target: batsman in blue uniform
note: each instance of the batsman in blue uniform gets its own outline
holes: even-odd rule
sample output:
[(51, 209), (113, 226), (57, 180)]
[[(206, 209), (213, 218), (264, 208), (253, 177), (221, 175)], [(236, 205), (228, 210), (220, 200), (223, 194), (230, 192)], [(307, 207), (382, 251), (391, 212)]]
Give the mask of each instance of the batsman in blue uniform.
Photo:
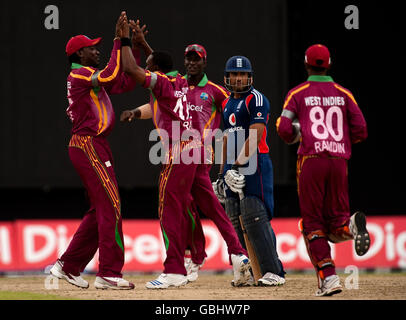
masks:
[(269, 118), (270, 107), (268, 99), (253, 87), (253, 71), (249, 59), (243, 56), (232, 56), (226, 63), (224, 78), (225, 86), (232, 93), (223, 103), (223, 119), (224, 127), (222, 163), (220, 167), (219, 179), (213, 184), (214, 190), (220, 201), (224, 201), (226, 211), (239, 237), (241, 244), (245, 245), (243, 233), (240, 222), (241, 217), (249, 239), (253, 246), (260, 266), (262, 276), (257, 283), (262, 286), (271, 286), (285, 284), (283, 267), (276, 250), (276, 239), (270, 223), (273, 216), (274, 207), (273, 188), (273, 169), (266, 140), (267, 136), (267, 125)]

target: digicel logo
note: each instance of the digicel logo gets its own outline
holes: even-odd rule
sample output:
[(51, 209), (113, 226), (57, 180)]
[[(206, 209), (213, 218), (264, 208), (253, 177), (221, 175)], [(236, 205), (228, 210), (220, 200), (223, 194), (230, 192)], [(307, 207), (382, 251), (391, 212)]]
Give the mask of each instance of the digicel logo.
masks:
[[(28, 221), (20, 220), (16, 222), (6, 223), (0, 222), (0, 270), (42, 270), (48, 265), (52, 265), (58, 257), (62, 255), (68, 246), (77, 228), (80, 224), (80, 220), (50, 220)], [(389, 267), (396, 268), (406, 268), (406, 217), (388, 216), (368, 218), (367, 227), (371, 237), (371, 245), (369, 251), (363, 256), (357, 256), (354, 249), (354, 241), (348, 241), (337, 244), (331, 244), (331, 255), (338, 268), (354, 265), (363, 268)], [(125, 251), (125, 263), (124, 270), (133, 271), (143, 271), (160, 270), (166, 254), (158, 220), (128, 220), (123, 222)], [(309, 260), (305, 244), (297, 226), (297, 218), (280, 218), (273, 221), (277, 242), (277, 249), (280, 259), (286, 268), (301, 269), (313, 268)], [(205, 264), (205, 269), (226, 270), (230, 268), (227, 247), (218, 230), (211, 221), (202, 220), (206, 243), (207, 260)], [(85, 269), (96, 271), (98, 264), (98, 255), (88, 265)]]
[(229, 123), (233, 126), (237, 125), (236, 124), (236, 118), (234, 113), (232, 113), (229, 117)]

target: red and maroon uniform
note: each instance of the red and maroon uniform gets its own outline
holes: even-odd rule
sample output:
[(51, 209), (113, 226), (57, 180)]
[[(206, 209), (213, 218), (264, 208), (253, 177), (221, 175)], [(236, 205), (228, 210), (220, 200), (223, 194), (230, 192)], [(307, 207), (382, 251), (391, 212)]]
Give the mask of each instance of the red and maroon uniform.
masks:
[(72, 137), (69, 144), (69, 156), (87, 191), (90, 200), (91, 208), (86, 214), (68, 247), (61, 259), (64, 263), (63, 268), (64, 272), (76, 275), (82, 271), (94, 255), (99, 248), (99, 267), (98, 276), (111, 277), (122, 277), (121, 272), (124, 262), (124, 247), (122, 229), (121, 205), (115, 173), (113, 167), (113, 158), (108, 142), (106, 138), (114, 126), (115, 116), (109, 94), (117, 94), (132, 90), (136, 83), (121, 71), (121, 40), (115, 40), (108, 65), (102, 70), (77, 64), (72, 64), (72, 70), (67, 79), (68, 98), (69, 104), (67, 113), (72, 122)]
[[(146, 79), (143, 87), (151, 89), (151, 99), (150, 103), (153, 113), (152, 118), (166, 148), (166, 161), (162, 168), (159, 181), (159, 215), (162, 232), (165, 243), (167, 257), (164, 263), (164, 273), (186, 274), (184, 263), (184, 255), (188, 240), (188, 216), (186, 208), (190, 205), (190, 194), (199, 208), (204, 212), (210, 213), (214, 211), (218, 213), (222, 211), (225, 215), (218, 215), (225, 218), (224, 225), (229, 224), (231, 228), (220, 230), (228, 246), (228, 250), (230, 254), (246, 253), (240, 244), (238, 238), (221, 205), (215, 195), (210, 181), (207, 177), (207, 166), (204, 162), (202, 155), (204, 154), (202, 144), (193, 140), (181, 141), (182, 134), (187, 130), (193, 129), (193, 117), (188, 106), (188, 95), (189, 89), (187, 80), (177, 73), (176, 77), (157, 72), (146, 71)], [(183, 154), (192, 154), (193, 150), (199, 148), (199, 161), (185, 164), (182, 159)], [(172, 128), (177, 128), (175, 132)]]
[[(212, 148), (212, 137), (214, 130), (219, 129), (221, 118), (221, 106), (223, 101), (229, 96), (229, 92), (223, 87), (209, 81), (205, 73), (202, 79), (196, 86), (190, 86), (187, 95), (187, 109), (192, 121), (192, 128), (198, 131), (203, 143), (207, 140), (207, 147), (205, 150), (206, 170), (206, 179), (210, 182), (210, 171), (214, 155)], [(195, 203), (191, 197), (192, 202), (188, 207), (188, 214), (191, 220), (191, 226), (188, 230), (192, 230), (191, 237), (188, 241), (191, 251), (191, 255), (192, 261), (196, 264), (202, 264), (206, 256), (205, 249), (205, 239), (201, 224), (200, 218)], [(229, 232), (228, 223), (224, 224), (228, 219), (225, 213), (222, 218), (223, 210), (219, 211), (209, 210), (209, 212), (202, 212), (214, 222), (220, 231)], [(207, 199), (202, 199), (202, 201), (207, 202)], [(205, 193), (203, 197), (208, 196)]]
[[(330, 76), (310, 76), (307, 81), (289, 91), (285, 100), (281, 117), (277, 120), (277, 130), (282, 139), (289, 143), (294, 139), (292, 120), (298, 119), (301, 129), (301, 138), (298, 150), (297, 175), (299, 202), (303, 223), (303, 230), (306, 237), (317, 240), (309, 242), (311, 257), (314, 263), (320, 266), (327, 262), (331, 261), (330, 248), (327, 241), (328, 234), (347, 233), (350, 215), (348, 191), (347, 162), (351, 155), (351, 145), (367, 138), (367, 129), (366, 122), (360, 109), (351, 92), (333, 81)], [(325, 277), (335, 273), (334, 264), (323, 270)]]

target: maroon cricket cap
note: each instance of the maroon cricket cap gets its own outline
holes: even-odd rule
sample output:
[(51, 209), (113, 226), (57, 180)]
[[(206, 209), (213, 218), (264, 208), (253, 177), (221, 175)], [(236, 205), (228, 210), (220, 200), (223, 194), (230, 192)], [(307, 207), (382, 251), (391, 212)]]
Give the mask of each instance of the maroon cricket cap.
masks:
[(320, 44), (316, 44), (311, 46), (306, 50), (305, 57), (305, 62), (311, 66), (327, 68), (331, 65), (330, 53), (327, 47), (323, 45)]
[(81, 49), (85, 47), (93, 46), (98, 44), (103, 39), (100, 37), (95, 39), (91, 39), (84, 35), (78, 35), (76, 36), (71, 38), (68, 42), (66, 46), (66, 54), (69, 56)]
[(202, 45), (196, 44), (190, 44), (192, 45), (188, 45), (185, 50), (185, 56), (190, 52), (196, 52), (202, 59), (206, 60), (207, 58), (207, 53), (205, 49)]

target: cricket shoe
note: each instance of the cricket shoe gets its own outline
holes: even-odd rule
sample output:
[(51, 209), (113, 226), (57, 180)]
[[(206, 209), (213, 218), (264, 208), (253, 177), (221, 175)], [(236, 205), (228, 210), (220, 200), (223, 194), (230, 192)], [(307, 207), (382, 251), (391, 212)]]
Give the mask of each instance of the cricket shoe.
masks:
[(258, 279), (258, 285), (261, 286), (276, 286), (283, 285), (285, 282), (285, 278), (279, 276), (279, 275), (269, 272), (267, 272), (262, 278)]
[(231, 259), (233, 267), (234, 279), (234, 286), (237, 287), (244, 286), (248, 285), (249, 280), (252, 278), (250, 271), (250, 263), (248, 257), (243, 254), (239, 254), (239, 255), (232, 254)]
[(322, 282), (322, 286), (317, 291), (315, 295), (319, 297), (324, 296), (330, 296), (342, 292), (342, 287), (340, 283), (340, 279), (339, 279), (338, 275), (333, 275), (326, 277)]
[(63, 265), (63, 261), (62, 261), (58, 259), (51, 269), (50, 268), (50, 273), (55, 277), (59, 279), (63, 279), (70, 283), (71, 284), (76, 286), (80, 288), (85, 288), (86, 290), (89, 286), (89, 283), (80, 276), (75, 276), (69, 273), (64, 272), (62, 269)]
[(147, 289), (166, 289), (170, 287), (178, 287), (186, 285), (188, 281), (186, 276), (182, 274), (168, 274), (162, 273), (157, 279), (147, 282), (145, 286), (146, 286)]
[(101, 289), (126, 290), (130, 290), (135, 288), (134, 284), (122, 278), (116, 277), (104, 277), (96, 276), (95, 280), (94, 285), (96, 289)]
[(350, 219), (349, 228), (354, 237), (355, 245), (355, 250), (358, 256), (362, 256), (368, 252), (370, 245), (370, 237), (366, 227), (366, 218), (363, 212), (358, 211), (352, 215)]
[(197, 264), (192, 261), (191, 258), (186, 258), (185, 256), (185, 266), (187, 273), (187, 279), (189, 282), (193, 282), (197, 280), (198, 276), (198, 272), (200, 269), (204, 264), (205, 260), (200, 264)]

